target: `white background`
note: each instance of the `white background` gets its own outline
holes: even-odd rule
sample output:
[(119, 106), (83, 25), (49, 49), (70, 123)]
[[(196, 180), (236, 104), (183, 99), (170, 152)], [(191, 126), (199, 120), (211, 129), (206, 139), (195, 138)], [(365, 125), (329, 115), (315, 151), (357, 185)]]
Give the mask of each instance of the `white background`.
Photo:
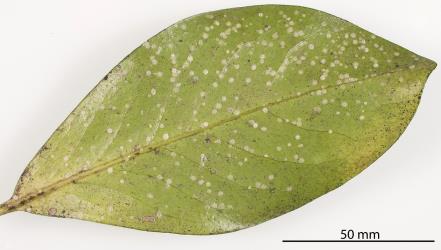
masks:
[[(203, 12), (232, 7), (268, 3), (302, 5), (322, 10), (350, 21), (376, 34), (440, 63), (441, 59), (441, 3), (437, 1), (348, 1), (242, 1), (216, 0), (104, 1), (81, 0), (71, 1), (49, 0), (13, 1), (0, 0), (0, 202), (9, 198), (20, 175), (28, 162), (50, 135), (80, 101), (110, 69), (142, 42), (180, 19)], [(31, 249), (172, 249), (225, 249), (359, 249), (440, 249), (440, 243), (282, 243), (281, 239), (339, 239), (341, 229), (352, 229), (360, 231), (380, 231), (382, 239), (434, 239), (441, 242), (441, 132), (441, 69), (437, 68), (429, 79), (416, 115), (403, 135), (391, 149), (361, 174), (340, 188), (292, 212), (254, 227), (233, 233), (214, 236), (188, 236), (145, 232), (77, 220), (43, 217), (20, 212), (0, 216), (0, 250)]]

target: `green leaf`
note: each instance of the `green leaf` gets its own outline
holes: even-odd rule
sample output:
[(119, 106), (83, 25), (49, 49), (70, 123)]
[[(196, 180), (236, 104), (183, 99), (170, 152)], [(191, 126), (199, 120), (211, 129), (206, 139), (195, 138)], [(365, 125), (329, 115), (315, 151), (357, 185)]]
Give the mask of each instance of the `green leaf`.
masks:
[(18, 183), (13, 197), (0, 207), (0, 214), (15, 211), (25, 211), (36, 214), (80, 219), (144, 230), (188, 234), (213, 234), (233, 231), (252, 226), (293, 210), (338, 187), (365, 169), (391, 146), (405, 129), (417, 108), (425, 81), (436, 64), (337, 17), (312, 9), (293, 6), (266, 5), (223, 10), (197, 15), (176, 23), (139, 46), (110, 72), (73, 111), (54, 133), (28, 165)]

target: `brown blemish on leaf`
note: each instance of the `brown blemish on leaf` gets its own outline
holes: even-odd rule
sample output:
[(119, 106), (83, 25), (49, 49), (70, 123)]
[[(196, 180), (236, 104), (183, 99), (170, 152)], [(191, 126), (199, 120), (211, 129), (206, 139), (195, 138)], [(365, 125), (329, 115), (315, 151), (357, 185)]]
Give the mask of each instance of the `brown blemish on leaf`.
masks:
[(57, 211), (57, 209), (55, 208), (49, 208), (48, 211), (48, 215), (52, 216), (56, 215)]
[(154, 223), (156, 220), (156, 215), (147, 215), (143, 217), (142, 220), (143, 222), (150, 223)]

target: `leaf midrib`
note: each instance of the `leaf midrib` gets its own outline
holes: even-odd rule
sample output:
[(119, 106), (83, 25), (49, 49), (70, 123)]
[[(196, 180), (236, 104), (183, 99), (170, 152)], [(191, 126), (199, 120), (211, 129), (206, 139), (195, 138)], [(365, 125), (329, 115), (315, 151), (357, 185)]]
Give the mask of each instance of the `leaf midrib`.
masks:
[[(41, 197), (73, 182), (101, 172), (112, 166), (134, 159), (139, 155), (149, 153), (159, 148), (202, 133), (209, 130), (223, 125), (259, 111), (266, 107), (275, 106), (310, 94), (316, 91), (324, 89), (330, 89), (337, 88), (343, 85), (348, 85), (381, 77), (387, 75), (409, 70), (409, 65), (404, 65), (397, 70), (395, 70), (370, 77), (347, 82), (337, 85), (330, 85), (324, 88), (317, 88), (298, 94), (279, 99), (273, 102), (270, 102), (242, 112), (238, 115), (234, 115), (226, 119), (215, 122), (204, 128), (200, 128), (190, 131), (155, 144), (142, 146), (137, 150), (108, 161), (100, 163), (89, 169), (78, 172), (64, 179), (59, 180), (51, 184), (41, 188), (37, 191), (29, 193), (20, 197), (12, 198), (0, 205), (0, 214), (11, 212), (19, 209), (29, 202), (39, 197)], [(430, 64), (420, 62), (419, 68), (418, 66), (411, 70), (431, 69)]]

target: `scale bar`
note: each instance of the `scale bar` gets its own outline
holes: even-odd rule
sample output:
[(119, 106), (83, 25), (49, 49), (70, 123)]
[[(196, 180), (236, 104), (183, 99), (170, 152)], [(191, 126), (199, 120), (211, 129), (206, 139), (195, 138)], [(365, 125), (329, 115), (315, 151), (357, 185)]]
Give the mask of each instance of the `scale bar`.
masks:
[(282, 242), (296, 242), (315, 243), (313, 242), (320, 243), (327, 243), (338, 242), (336, 243), (344, 242), (361, 243), (359, 242), (380, 243), (433, 243), (436, 241), (434, 240), (282, 240)]

